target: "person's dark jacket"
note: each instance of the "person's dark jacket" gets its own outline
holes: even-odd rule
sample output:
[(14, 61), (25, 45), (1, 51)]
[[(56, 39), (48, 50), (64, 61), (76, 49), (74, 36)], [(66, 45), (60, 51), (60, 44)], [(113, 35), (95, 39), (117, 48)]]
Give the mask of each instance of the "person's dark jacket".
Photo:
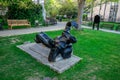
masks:
[(98, 15), (97, 14), (94, 18), (94, 23), (99, 23), (100, 21), (100, 16)]

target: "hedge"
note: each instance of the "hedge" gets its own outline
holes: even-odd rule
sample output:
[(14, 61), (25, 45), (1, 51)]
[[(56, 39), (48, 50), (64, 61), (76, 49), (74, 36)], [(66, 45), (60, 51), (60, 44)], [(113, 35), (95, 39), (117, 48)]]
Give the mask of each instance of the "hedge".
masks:
[[(110, 22), (100, 22), (100, 28), (108, 29), (113, 30), (120, 31), (120, 23)], [(83, 25), (90, 26), (91, 27), (93, 23), (94, 22), (86, 22), (86, 20), (83, 24)]]
[(114, 24), (108, 23), (101, 23), (100, 26), (102, 28), (110, 29), (113, 30), (114, 28)]
[(100, 25), (101, 28), (109, 29), (114, 30), (120, 30), (120, 23), (116, 23), (106, 22), (101, 22)]
[(42, 22), (43, 20), (42, 13), (42, 9), (41, 5), (37, 5), (33, 3), (29, 3), (27, 7), (22, 7), (18, 4), (16, 3), (12, 3), (12, 4), (8, 6), (7, 19), (28, 19), (31, 23), (33, 26), (35, 22), (35, 20), (39, 20), (37, 21)]
[(120, 24), (117, 24), (116, 27), (116, 31), (118, 31), (119, 30), (120, 32)]

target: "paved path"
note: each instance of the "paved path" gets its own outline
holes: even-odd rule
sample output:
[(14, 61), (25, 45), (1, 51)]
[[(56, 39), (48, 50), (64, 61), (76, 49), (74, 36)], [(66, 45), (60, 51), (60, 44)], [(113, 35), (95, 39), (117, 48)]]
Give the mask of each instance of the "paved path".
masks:
[[(17, 35), (26, 34), (39, 32), (44, 31), (49, 31), (60, 30), (65, 28), (66, 22), (58, 22), (58, 24), (56, 25), (51, 26), (47, 27), (38, 27), (34, 28), (20, 29), (6, 30), (0, 31), (0, 37), (10, 36)], [(109, 32), (113, 33), (120, 34), (120, 32), (112, 30), (100, 29), (102, 31)], [(83, 26), (81, 27), (90, 29), (92, 28), (87, 26)]]
[(17, 35), (26, 34), (39, 32), (44, 31), (49, 31), (60, 30), (65, 28), (66, 22), (58, 22), (58, 24), (56, 25), (51, 26), (47, 27), (41, 27), (43, 26), (34, 28), (21, 29), (17, 29), (7, 30), (0, 31), (0, 37), (10, 36)]

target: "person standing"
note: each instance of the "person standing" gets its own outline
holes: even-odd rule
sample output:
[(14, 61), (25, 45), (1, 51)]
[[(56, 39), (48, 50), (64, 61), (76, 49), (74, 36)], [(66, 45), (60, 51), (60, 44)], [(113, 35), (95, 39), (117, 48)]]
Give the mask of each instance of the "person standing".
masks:
[(99, 15), (95, 15), (93, 25), (92, 29), (94, 30), (96, 24), (97, 30), (99, 30), (100, 17)]

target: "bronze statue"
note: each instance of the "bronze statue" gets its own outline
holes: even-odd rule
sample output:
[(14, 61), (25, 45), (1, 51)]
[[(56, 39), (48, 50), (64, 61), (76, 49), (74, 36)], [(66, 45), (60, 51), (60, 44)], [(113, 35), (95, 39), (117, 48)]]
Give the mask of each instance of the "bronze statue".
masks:
[(51, 39), (51, 38), (46, 35), (48, 34), (46, 34), (42, 32), (41, 32), (37, 34), (36, 35), (36, 40), (35, 38), (36, 43), (41, 43), (45, 45), (47, 47), (51, 49), (49, 54), (48, 61), (53, 62), (54, 62), (56, 58), (60, 53), (63, 59), (70, 58), (71, 57), (72, 49), (72, 44), (75, 43), (77, 42), (75, 41), (77, 41), (75, 37), (70, 34), (70, 30), (72, 26), (76, 28), (78, 28), (78, 24), (74, 21), (70, 21), (72, 22), (68, 22), (66, 25), (65, 29), (62, 33), (62, 35), (57, 37), (53, 39)]

